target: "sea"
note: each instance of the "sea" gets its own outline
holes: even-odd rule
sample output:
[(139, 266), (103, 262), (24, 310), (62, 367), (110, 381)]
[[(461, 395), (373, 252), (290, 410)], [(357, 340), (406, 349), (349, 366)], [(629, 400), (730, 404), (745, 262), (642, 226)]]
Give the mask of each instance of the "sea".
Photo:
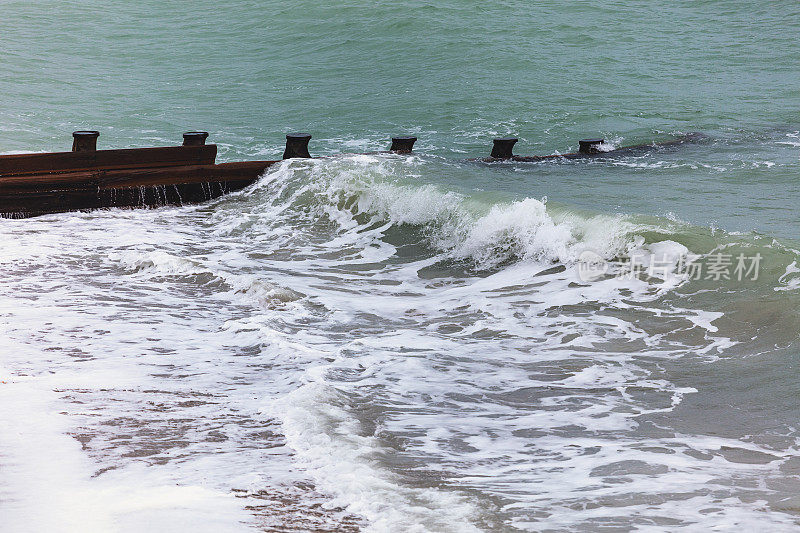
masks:
[[(800, 5), (797, 1), (513, 0), (234, 1), (0, 0), (0, 154), (70, 150), (72, 130), (100, 130), (98, 149), (177, 145), (184, 131), (209, 131), (219, 162), (281, 159), (286, 133), (309, 132), (312, 158), (274, 163), (251, 187), (198, 205), (102, 210), (0, 220), (0, 532), (613, 532), (800, 531)], [(495, 137), (516, 136), (515, 155), (554, 155), (575, 152), (581, 138), (604, 138), (598, 157), (486, 162)], [(412, 154), (387, 154), (391, 136), (417, 136)]]

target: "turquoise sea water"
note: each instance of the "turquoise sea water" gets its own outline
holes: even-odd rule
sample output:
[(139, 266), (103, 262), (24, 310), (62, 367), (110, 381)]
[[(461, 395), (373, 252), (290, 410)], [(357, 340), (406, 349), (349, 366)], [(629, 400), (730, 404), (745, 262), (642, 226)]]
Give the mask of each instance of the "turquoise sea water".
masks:
[[(204, 530), (559, 531), (793, 530), (800, 526), (797, 376), (800, 164), (800, 5), (796, 2), (371, 2), (318, 3), (24, 2), (0, 0), (0, 153), (67, 150), (75, 129), (98, 129), (100, 149), (177, 144), (183, 131), (207, 130), (219, 148), (218, 161), (280, 158), (286, 132), (309, 131), (312, 155), (329, 156), (386, 150), (391, 134), (417, 135), (414, 156), (349, 156), (276, 164), (253, 188), (202, 206), (55, 215), (22, 221), (0, 220), (0, 397), (0, 531)], [(494, 136), (518, 135), (517, 155), (575, 152), (580, 138), (601, 136), (613, 147), (672, 140), (693, 131), (704, 135), (696, 142), (629, 155), (532, 163), (466, 161), (488, 155)], [(706, 266), (715, 256), (761, 258), (758, 279), (718, 278), (685, 279), (678, 268), (695, 257)], [(590, 280), (580, 277), (585, 251), (610, 265), (606, 276)], [(616, 275), (637, 260), (645, 269), (663, 261), (666, 271), (632, 279)]]
[[(221, 148), (222, 159), (277, 158), (281, 154), (284, 132), (311, 131), (315, 155), (385, 148), (391, 134), (412, 133), (419, 137), (418, 150), (447, 157), (487, 156), (493, 135), (519, 135), (518, 154), (545, 154), (575, 150), (579, 138), (601, 134), (625, 145), (665, 139), (678, 132), (701, 131), (723, 145), (678, 159), (701, 167), (690, 180), (715, 195), (716, 209), (695, 221), (705, 223), (736, 217), (735, 198), (748, 198), (744, 220), (729, 220), (735, 229), (778, 229), (794, 218), (771, 211), (791, 208), (787, 202), (761, 207), (771, 214), (755, 214), (763, 189), (751, 195), (739, 187), (778, 180), (790, 189), (797, 158), (784, 136), (797, 130), (799, 88), (796, 38), (800, 9), (795, 3), (705, 2), (677, 5), (654, 2), (547, 2), (530, 5), (524, 2), (352, 3), (325, 6), (315, 2), (292, 4), (232, 3), (161, 5), (148, 3), (4, 2), (1, 143), (5, 150), (58, 150), (68, 146), (70, 130), (89, 127), (102, 130), (101, 146), (126, 147), (175, 142), (185, 129), (207, 129)], [(654, 202), (642, 203), (615, 189), (600, 201), (603, 208), (662, 214), (665, 209), (688, 215), (709, 200), (702, 196), (669, 203), (660, 201), (691, 168), (665, 167), (646, 174), (631, 167), (604, 168), (601, 172), (609, 181), (640, 182)], [(570, 201), (573, 184), (555, 194), (576, 172), (559, 168), (530, 172), (512, 190)]]

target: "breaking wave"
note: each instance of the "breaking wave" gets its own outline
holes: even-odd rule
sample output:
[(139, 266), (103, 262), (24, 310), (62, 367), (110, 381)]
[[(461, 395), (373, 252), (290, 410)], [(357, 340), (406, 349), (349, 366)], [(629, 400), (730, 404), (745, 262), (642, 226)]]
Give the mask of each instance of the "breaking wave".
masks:
[[(15, 278), (9, 287), (62, 316), (34, 318), (19, 313), (19, 329), (6, 332), (9, 339), (39, 330), (49, 345), (71, 344), (65, 370), (49, 379), (82, 401), (63, 408), (79, 418), (89, 404), (104, 406), (82, 422), (97, 437), (85, 446), (100, 446), (115, 424), (124, 424), (125, 406), (156, 405), (151, 426), (198, 433), (159, 444), (172, 451), (159, 456), (183, 484), (198, 483), (195, 468), (180, 447), (197, 446), (197, 460), (216, 465), (213, 495), (234, 492), (255, 509), (270, 497), (309, 523), (357, 523), (372, 531), (540, 530), (640, 523), (665, 532), (682, 526), (708, 529), (722, 522), (750, 525), (764, 519), (763, 506), (777, 505), (764, 480), (794, 459), (793, 443), (750, 442), (747, 435), (715, 435), (713, 416), (705, 422), (709, 430), (681, 426), (677, 412), (708, 392), (681, 379), (684, 367), (707, 369), (723, 361), (790, 346), (799, 327), (800, 258), (796, 248), (762, 235), (728, 233), (667, 218), (589, 212), (542, 199), (465, 188), (457, 179), (464, 166), (414, 156), (366, 155), (277, 163), (251, 188), (204, 205), (181, 208), (65, 215), (57, 220), (4, 221), (4, 231), (25, 232), (26, 240), (10, 239), (2, 264)], [(691, 279), (680, 266), (710, 260), (715, 254), (763, 256), (759, 279)], [(69, 283), (48, 277), (57, 263), (74, 269)], [(204, 394), (175, 406), (174, 398), (196, 388)], [(87, 312), (62, 303), (104, 301)], [(776, 511), (770, 522), (782, 527), (793, 519)], [(103, 467), (118, 468), (125, 461), (110, 454)], [(159, 422), (162, 406), (172, 406), (174, 418)], [(111, 374), (125, 376), (112, 391), (107, 389)], [(150, 433), (133, 435), (146, 448)], [(89, 333), (80, 333), (84, 321), (95, 324)], [(50, 224), (47, 232), (35, 232), (38, 223)], [(168, 335), (152, 324), (170, 324)], [(638, 276), (622, 275), (635, 266)]]

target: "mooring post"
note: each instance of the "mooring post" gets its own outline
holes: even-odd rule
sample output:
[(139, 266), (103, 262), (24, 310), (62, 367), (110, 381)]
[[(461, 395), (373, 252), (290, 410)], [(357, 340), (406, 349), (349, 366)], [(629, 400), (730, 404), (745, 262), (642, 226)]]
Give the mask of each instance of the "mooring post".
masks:
[(604, 143), (604, 139), (600, 138), (594, 138), (592, 139), (584, 139), (579, 141), (579, 152), (585, 154), (594, 154), (601, 153), (599, 146)]
[(99, 131), (81, 130), (73, 132), (73, 143), (72, 150), (73, 152), (88, 151), (96, 151), (97, 140), (99, 136)]
[(208, 132), (200, 131), (192, 131), (190, 132), (183, 133), (183, 146), (194, 146), (205, 145), (206, 140), (210, 134)]
[(402, 153), (411, 153), (413, 149), (413, 146), (417, 139), (417, 137), (411, 136), (400, 136), (398, 137), (392, 137), (391, 139), (392, 143), (390, 149), (391, 152)]
[(491, 154), (491, 158), (504, 159), (508, 159), (513, 157), (513, 145), (518, 142), (518, 138), (512, 137), (505, 137), (503, 138), (497, 138), (493, 140), (493, 148)]
[(308, 150), (308, 145), (312, 135), (305, 133), (286, 134), (286, 147), (283, 155), (283, 159), (296, 158), (309, 158), (311, 157)]

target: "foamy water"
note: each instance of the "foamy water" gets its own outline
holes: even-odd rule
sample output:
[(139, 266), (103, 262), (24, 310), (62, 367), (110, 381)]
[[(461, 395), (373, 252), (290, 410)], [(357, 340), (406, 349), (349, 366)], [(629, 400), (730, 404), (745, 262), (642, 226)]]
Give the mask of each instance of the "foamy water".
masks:
[[(73, 130), (98, 129), (100, 149), (177, 145), (184, 130), (208, 130), (220, 162), (280, 159), (286, 132), (309, 131), (311, 155), (334, 157), (278, 164), (245, 191), (198, 206), (53, 215), (25, 220), (0, 220), (0, 532), (218, 531), (795, 531), (800, 525), (798, 435), (799, 234), (798, 3), (784, 2), (429, 2), (295, 3), (106, 1), (103, 5), (3, 1), (0, 153), (68, 151)], [(602, 137), (606, 153), (596, 158), (484, 164), (494, 137), (517, 136), (516, 155), (574, 153), (580, 139)], [(342, 155), (387, 149), (391, 135), (416, 135), (415, 156)], [(692, 279), (688, 267), (707, 267), (723, 254), (733, 262), (729, 278)], [(761, 258), (757, 279), (737, 280), (733, 268), (739, 255)], [(686, 143), (624, 153), (612, 149), (678, 139), (700, 131)]]
[[(676, 271), (678, 261), (747, 243), (734, 235), (683, 238), (680, 221), (646, 222), (629, 216), (588, 214), (549, 205), (546, 199), (493, 200), (426, 181), (443, 163), (420, 157), (358, 156), (278, 163), (252, 188), (202, 206), (136, 211), (106, 211), (3, 221), (3, 428), (0, 440), (3, 517), (9, 531), (175, 531), (232, 531), (276, 527), (424, 531), (645, 529), (655, 531), (743, 528), (767, 524), (774, 530), (794, 528), (797, 517), (783, 503), (795, 481), (791, 471), (799, 456), (793, 433), (744, 434), (734, 419), (716, 420), (707, 431), (689, 406), (719, 365), (754, 348), (740, 326), (726, 323), (718, 301), (704, 299), (712, 284), (688, 280)], [(794, 298), (796, 262), (761, 280), (771, 293)], [(670, 265), (660, 277), (617, 275), (628, 257), (645, 269), (657, 259)], [(579, 270), (586, 252), (609, 264), (605, 273), (586, 282)], [(781, 262), (797, 255), (776, 244), (764, 245), (763, 254), (778, 246)]]

